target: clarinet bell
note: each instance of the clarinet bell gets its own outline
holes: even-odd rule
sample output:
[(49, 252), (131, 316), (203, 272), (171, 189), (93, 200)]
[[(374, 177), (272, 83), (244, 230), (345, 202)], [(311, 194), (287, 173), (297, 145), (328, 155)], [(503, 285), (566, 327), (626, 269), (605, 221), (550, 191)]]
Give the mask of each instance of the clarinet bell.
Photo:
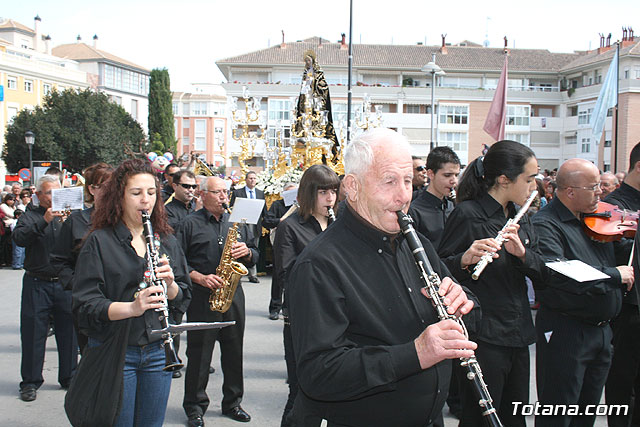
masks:
[(168, 345), (166, 342), (163, 347), (165, 351), (165, 366), (163, 369), (163, 371), (173, 372), (182, 369), (184, 365), (179, 358), (173, 346), (174, 345)]

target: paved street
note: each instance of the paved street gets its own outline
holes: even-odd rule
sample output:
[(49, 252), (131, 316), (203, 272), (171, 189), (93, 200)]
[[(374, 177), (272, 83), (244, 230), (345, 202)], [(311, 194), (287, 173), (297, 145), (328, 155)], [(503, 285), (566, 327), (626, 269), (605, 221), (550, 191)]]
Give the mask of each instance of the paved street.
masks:
[[(57, 356), (54, 339), (48, 339), (44, 372), (45, 382), (38, 392), (37, 400), (29, 403), (22, 402), (18, 395), (20, 360), (19, 313), (22, 272), (2, 269), (0, 273), (0, 288), (2, 292), (0, 307), (0, 402), (2, 413), (1, 426), (69, 426), (63, 407), (64, 394), (57, 382)], [(261, 284), (243, 283), (246, 299), (246, 324), (244, 366), (245, 380), (245, 396), (242, 405), (252, 416), (251, 426), (279, 427), (282, 410), (286, 401), (288, 389), (285, 382), (286, 374), (282, 344), (282, 321), (272, 321), (267, 318), (267, 310), (270, 291), (270, 277), (260, 277)], [(213, 360), (216, 372), (210, 377), (208, 392), (212, 402), (204, 420), (209, 426), (236, 427), (242, 425), (222, 416), (220, 412), (221, 390), (221, 379), (218, 348)], [(181, 405), (183, 393), (184, 378), (173, 380), (171, 393), (165, 420), (165, 426), (185, 426), (186, 418)], [(448, 427), (458, 425), (453, 418), (447, 417), (444, 424)], [(606, 426), (606, 420), (600, 416), (596, 425), (602, 427)], [(535, 389), (532, 383), (531, 400), (535, 402)], [(181, 346), (180, 357), (185, 360), (184, 352), (185, 346)], [(532, 363), (535, 350), (532, 346)], [(531, 418), (527, 424), (534, 425)]]

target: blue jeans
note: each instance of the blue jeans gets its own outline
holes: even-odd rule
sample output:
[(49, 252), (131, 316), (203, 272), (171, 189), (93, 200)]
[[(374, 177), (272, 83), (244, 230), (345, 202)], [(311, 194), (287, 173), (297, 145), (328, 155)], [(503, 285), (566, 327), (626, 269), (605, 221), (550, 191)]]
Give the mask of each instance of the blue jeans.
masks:
[(13, 251), (13, 255), (12, 268), (15, 269), (22, 269), (23, 267), (25, 255), (25, 248), (23, 247), (17, 246), (15, 242), (12, 242)]
[[(145, 346), (128, 346), (125, 357), (123, 398), (120, 413), (114, 427), (136, 426), (151, 427), (163, 425), (170, 390), (172, 374), (163, 370), (165, 363), (165, 354), (162, 345), (162, 340)], [(90, 337), (88, 346), (93, 347), (101, 344), (96, 340)]]

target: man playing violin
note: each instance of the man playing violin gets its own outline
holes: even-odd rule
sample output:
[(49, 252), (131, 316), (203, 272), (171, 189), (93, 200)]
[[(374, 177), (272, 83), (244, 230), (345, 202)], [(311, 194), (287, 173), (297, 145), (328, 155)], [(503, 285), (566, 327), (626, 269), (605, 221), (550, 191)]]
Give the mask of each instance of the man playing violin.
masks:
[[(614, 354), (606, 384), (605, 393), (607, 403), (611, 404), (630, 405), (632, 393), (640, 367), (640, 342), (637, 338), (640, 334), (640, 314), (638, 306), (639, 297), (637, 287), (624, 295), (621, 312), (612, 324), (613, 334)], [(624, 180), (619, 187), (604, 199), (606, 202), (634, 212), (640, 211), (640, 142), (631, 150), (628, 173)], [(609, 426), (629, 426), (629, 420), (633, 419), (633, 425), (640, 425), (640, 389), (635, 388), (635, 405), (631, 408), (638, 408), (631, 413), (624, 415), (609, 415), (608, 420)], [(634, 259), (634, 269), (638, 272), (638, 251), (636, 248)]]
[[(589, 161), (582, 159), (570, 159), (561, 165), (557, 175), (557, 189), (556, 196), (547, 207), (536, 214), (532, 221), (539, 236), (539, 248), (546, 261), (567, 260), (579, 260), (606, 274), (609, 278), (580, 282), (556, 272), (550, 272), (547, 283), (537, 283), (536, 295), (541, 304), (536, 321), (536, 363), (538, 398), (541, 405), (555, 404), (580, 405), (583, 414), (585, 405), (598, 405), (611, 361), (611, 349), (612, 329), (608, 323), (620, 313), (624, 291), (631, 289), (634, 281), (633, 268), (618, 262), (613, 242), (604, 243), (591, 240), (583, 230), (581, 214), (594, 212), (597, 208), (601, 191), (598, 169)], [(574, 416), (558, 415), (536, 417), (536, 426), (594, 425), (595, 415)]]

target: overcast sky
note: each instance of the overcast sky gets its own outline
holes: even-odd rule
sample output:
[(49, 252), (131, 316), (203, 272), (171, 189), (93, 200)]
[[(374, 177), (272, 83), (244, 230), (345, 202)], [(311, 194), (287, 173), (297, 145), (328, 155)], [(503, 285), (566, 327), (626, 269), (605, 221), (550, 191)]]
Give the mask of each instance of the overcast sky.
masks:
[[(99, 48), (149, 69), (166, 67), (170, 72), (173, 90), (185, 90), (190, 83), (223, 83), (224, 79), (214, 61), (280, 44), (282, 29), (288, 42), (319, 36), (334, 42), (339, 41), (341, 33), (349, 32), (349, 0), (327, 0), (320, 2), (281, 0), (262, 1), (252, 0), (218, 1), (114, 0), (98, 3), (75, 0), (56, 2), (48, 0), (6, 2), (0, 10), (1, 18), (11, 18), (32, 28), (35, 15), (40, 15), (42, 32), (51, 36), (54, 45), (75, 42), (77, 34), (89, 45), (95, 33), (99, 38)], [(447, 42), (456, 43), (465, 39), (480, 43), (488, 39), (491, 47), (503, 47), (503, 36), (508, 36), (509, 47), (547, 49), (556, 52), (569, 52), (599, 47), (599, 33), (613, 33), (612, 42), (622, 37), (622, 26), (635, 26), (636, 35), (640, 35), (640, 22), (631, 22), (640, 16), (640, 2), (636, 0), (538, 0), (529, 2), (461, 0), (455, 1), (409, 1), (353, 0), (353, 43), (414, 44), (421, 41), (431, 45), (440, 44), (440, 34), (447, 33)]]

